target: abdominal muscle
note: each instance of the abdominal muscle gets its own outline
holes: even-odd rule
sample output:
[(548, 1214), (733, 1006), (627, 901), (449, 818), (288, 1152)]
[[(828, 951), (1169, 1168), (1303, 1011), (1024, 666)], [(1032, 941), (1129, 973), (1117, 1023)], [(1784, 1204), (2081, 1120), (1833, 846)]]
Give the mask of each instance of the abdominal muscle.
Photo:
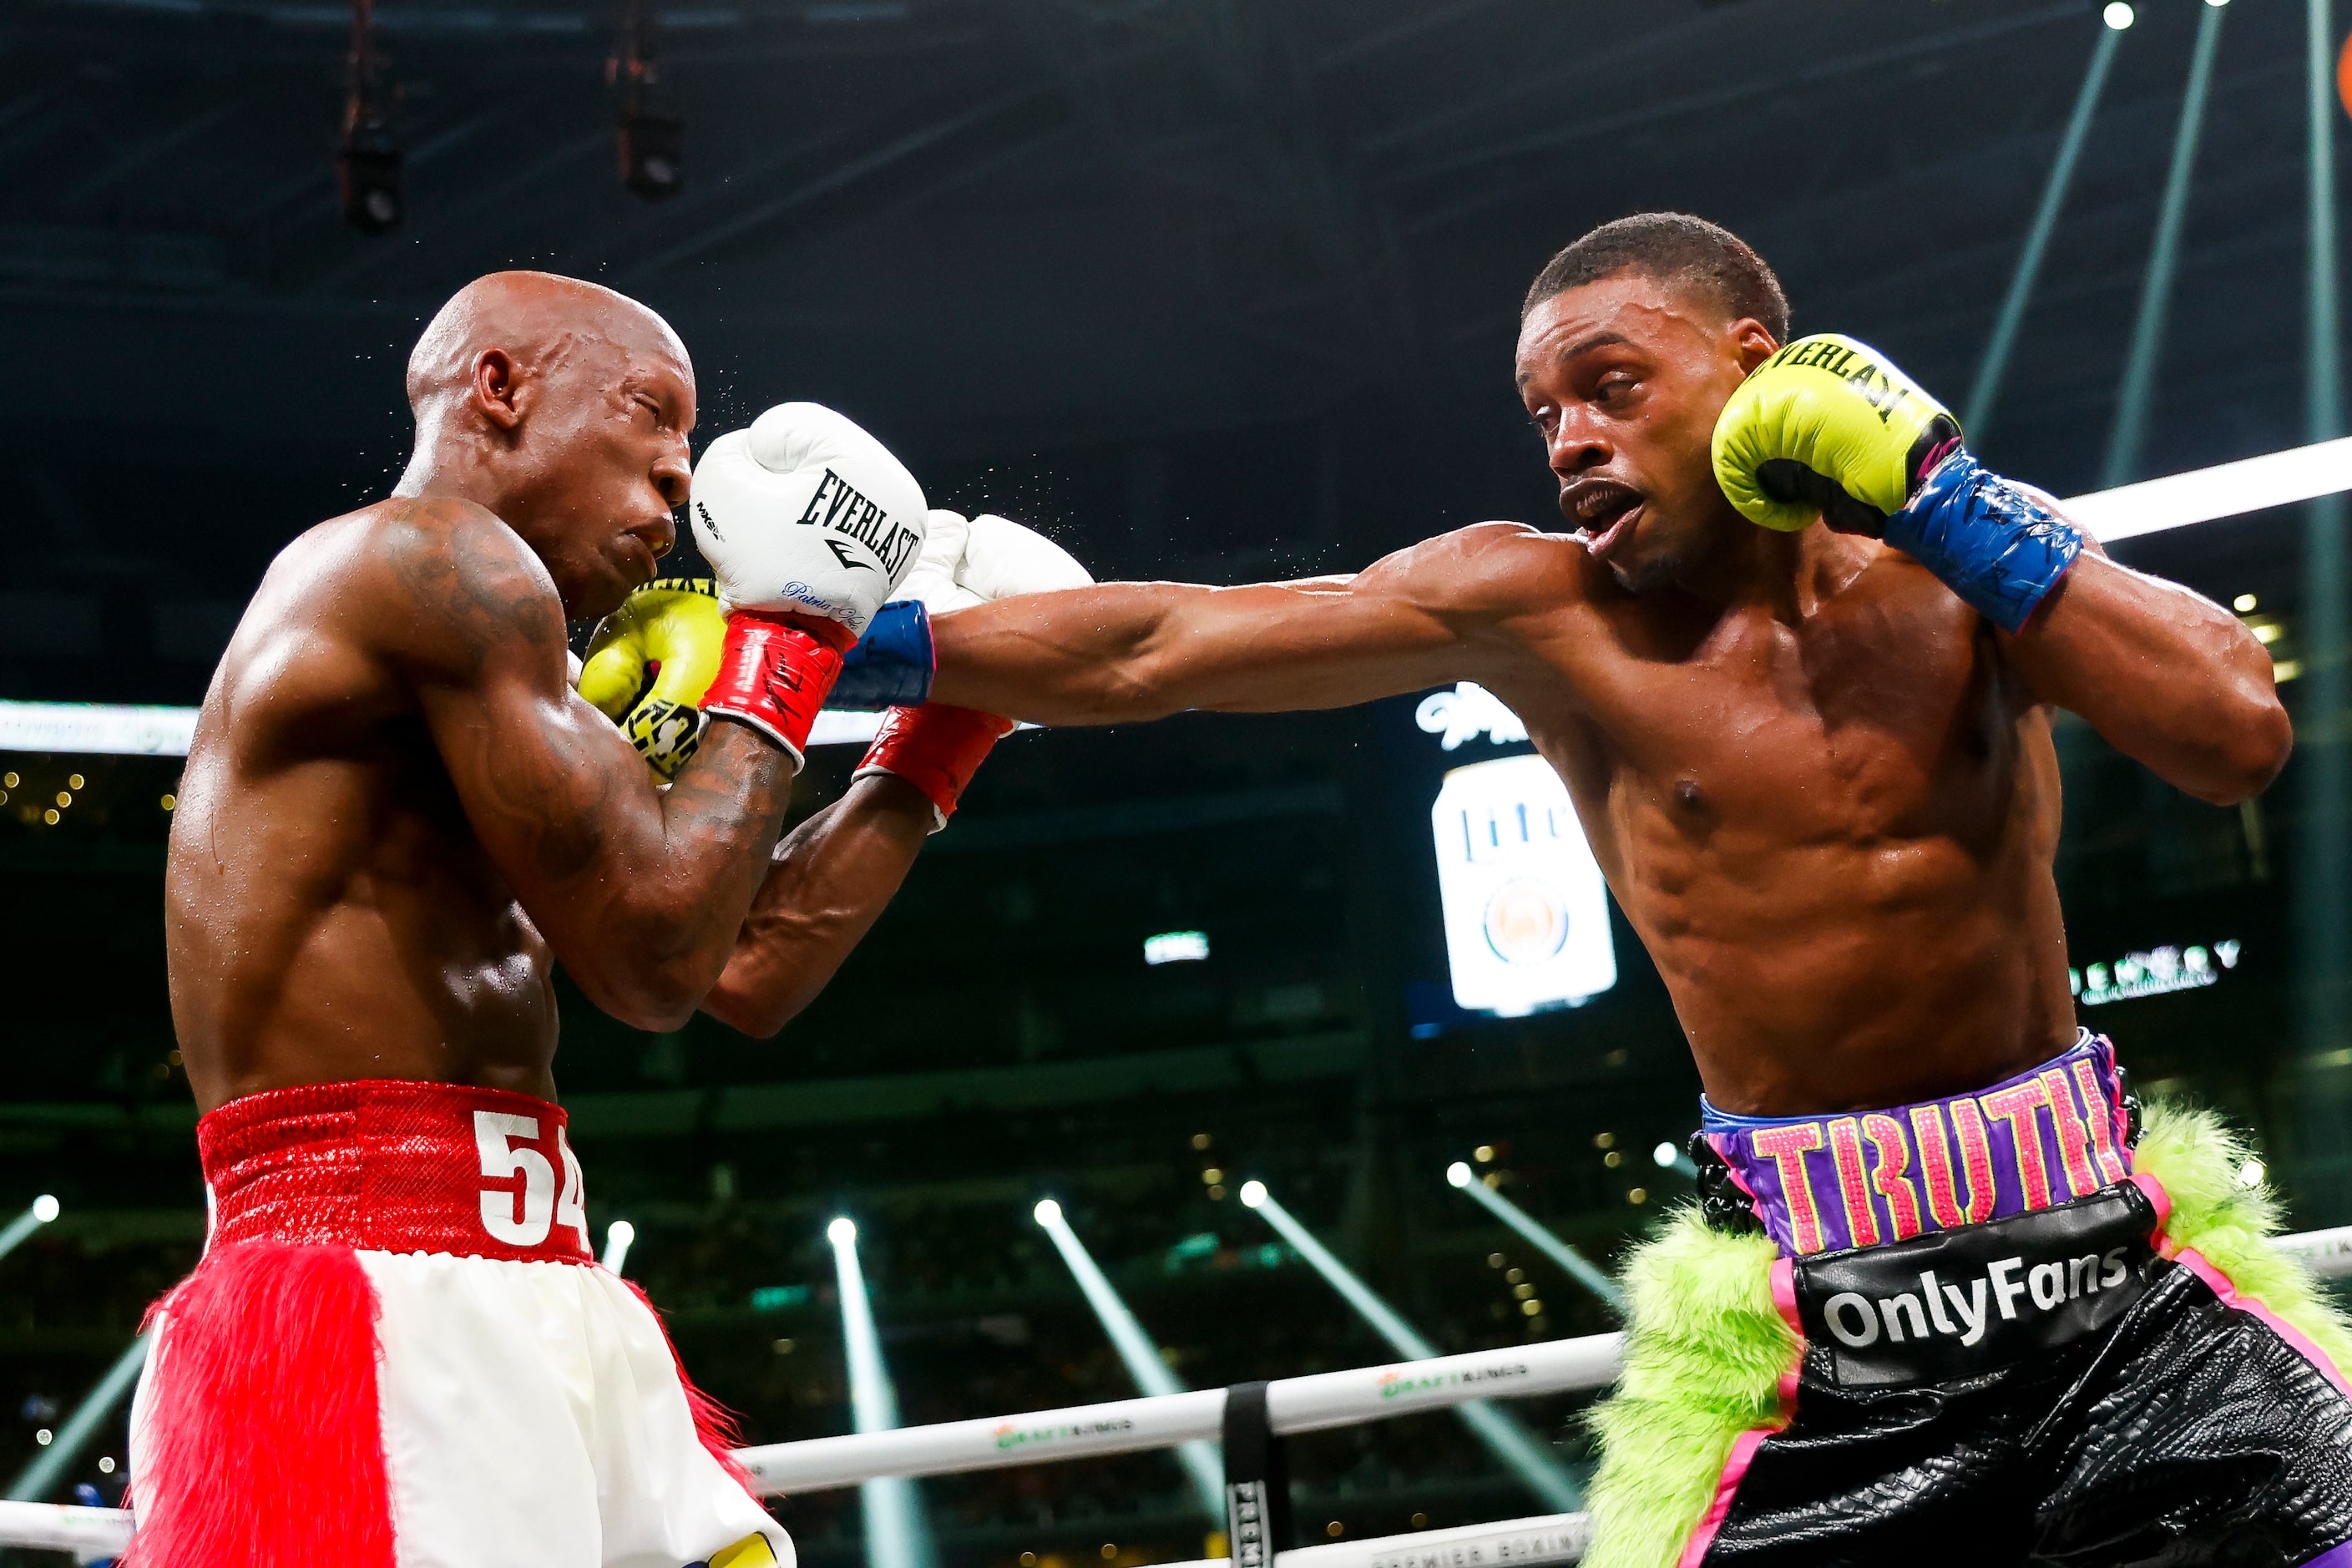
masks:
[(1797, 801), (1756, 802), (1695, 830), (1653, 782), (1622, 771), (1598, 800), (1571, 790), (1612, 891), (1660, 969), (1713, 1104), (1740, 1115), (1796, 1115), (1902, 1104), (1990, 1084), (2065, 1049), (2075, 1033), (2053, 866), (2056, 773), (2036, 758), (2010, 774), (2010, 798), (1956, 833), (1828, 819)]

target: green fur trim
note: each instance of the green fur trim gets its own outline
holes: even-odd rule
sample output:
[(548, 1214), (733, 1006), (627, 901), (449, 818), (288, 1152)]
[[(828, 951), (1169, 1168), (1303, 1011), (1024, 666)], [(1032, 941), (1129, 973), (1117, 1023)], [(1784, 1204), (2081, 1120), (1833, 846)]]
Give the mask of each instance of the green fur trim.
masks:
[[(1584, 1568), (1674, 1568), (1691, 1531), (1707, 1510), (1733, 1443), (1741, 1432), (1780, 1423), (1779, 1384), (1801, 1347), (1770, 1299), (1774, 1246), (1763, 1236), (1731, 1237), (1708, 1229), (1693, 1206), (1670, 1215), (1657, 1237), (1633, 1252), (1623, 1275), (1629, 1302), (1626, 1365), (1614, 1394), (1591, 1414), (1603, 1454), (1590, 1493), (1595, 1534)], [(2250, 1145), (2211, 1112), (2157, 1101), (2147, 1106), (2133, 1165), (2158, 1179), (2172, 1201), (2167, 1235), (2202, 1254), (2237, 1287), (2310, 1340), (2341, 1369), (2352, 1370), (2352, 1321), (2319, 1296), (2302, 1263), (2270, 1244), (2279, 1227), (2276, 1201), (2268, 1190), (2240, 1184)]]
[(2194, 1247), (2229, 1279), (2240, 1294), (2255, 1300), (2309, 1340), (2342, 1371), (2352, 1371), (2352, 1321), (2319, 1295), (2304, 1264), (2270, 1243), (2280, 1227), (2275, 1197), (2267, 1188), (2241, 1185), (2239, 1173), (2251, 1154), (2250, 1145), (2212, 1111), (2153, 1101), (2144, 1108), (2143, 1134), (2134, 1154), (2134, 1167), (2158, 1179), (2172, 1202), (2167, 1235), (2184, 1247)]
[(1628, 1301), (1626, 1366), (1614, 1394), (1591, 1415), (1603, 1454), (1589, 1499), (1596, 1532), (1584, 1568), (1674, 1568), (1690, 1531), (1707, 1510), (1735, 1438), (1746, 1430), (1780, 1422), (1779, 1380), (1795, 1364), (1801, 1343), (1773, 1303), (1769, 1280), (1777, 1249), (1763, 1235), (1730, 1237), (1709, 1229), (1694, 1206), (1671, 1215), (1658, 1236), (1633, 1253), (1623, 1274)]

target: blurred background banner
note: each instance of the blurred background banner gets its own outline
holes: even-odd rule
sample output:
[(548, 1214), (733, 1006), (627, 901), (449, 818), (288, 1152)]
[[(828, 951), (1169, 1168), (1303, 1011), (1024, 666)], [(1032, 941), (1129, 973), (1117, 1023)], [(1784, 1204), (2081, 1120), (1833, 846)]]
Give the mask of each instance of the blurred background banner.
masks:
[[(2242, 807), (2202, 805), (2056, 717), (2067, 804), (2058, 864), (2082, 1020), (2114, 1036), (2138, 1086), (2215, 1102), (2256, 1132), (2297, 1228), (2352, 1223), (2352, 882), (2344, 499), (2326, 474), (2342, 440), (2339, 29), (2325, 0), (24, 0), (0, 10), (0, 322), (15, 397), (1, 428), (19, 563), (0, 578), (0, 868), (9, 1075), (0, 1097), (0, 1214), (60, 1200), (0, 1263), (0, 1470), (114, 1500), (124, 1447), (119, 1405), (69, 1430), (202, 1243), (205, 1207), (161, 963), (160, 874), (191, 708), (270, 557), (304, 526), (383, 493), (405, 454), (404, 355), (437, 303), (482, 270), (539, 266), (610, 282), (666, 313), (695, 353), (705, 439), (788, 397), (838, 406), (905, 456), (935, 503), (1035, 525), (1103, 576), (1246, 581), (1350, 569), (1433, 532), (1492, 517), (1560, 526), (1509, 372), (1521, 292), (1549, 254), (1593, 223), (1644, 207), (1690, 209), (1742, 233), (1781, 271), (1798, 325), (1877, 344), (1979, 426), (1987, 460), (2061, 496), (2265, 458), (2168, 489), (2163, 530), (2145, 492), (2110, 500), (2113, 553), (2231, 605), (2269, 646), (2300, 742), (2284, 777)], [(1222, 717), (1008, 738), (834, 988), (777, 1039), (622, 1028), (566, 987), (559, 1071), (596, 1230), (628, 1223), (627, 1269), (667, 1311), (688, 1368), (765, 1443), (933, 1422), (1124, 1399), (1157, 1382), (1194, 1390), (1379, 1363), (1394, 1352), (1239, 1192), (1256, 1179), (1346, 1274), (1444, 1353), (1610, 1331), (1614, 1310), (1563, 1258), (1603, 1265), (1688, 1190), (1696, 1076), (1656, 970), (1564, 837), (1550, 893), (1483, 886), (1450, 946), (1440, 795), (1528, 764), (1525, 731), (1486, 693), (1454, 685), (1339, 713)], [(1202, 1455), (1142, 1454), (928, 1479), (877, 1501), (901, 1562), (953, 1568), (1119, 1568), (1211, 1555)], [(1350, 1541), (1526, 1513), (1528, 1484), (1461, 1419), (1440, 1413), (1290, 1439), (1301, 1542)], [(846, 1490), (779, 1504), (810, 1568), (867, 1563), (870, 1517)], [(1584, 1477), (1583, 1394), (1514, 1403), (1541, 1473)], [(814, 750), (795, 813), (837, 796), (856, 752)], [(1465, 953), (1506, 979), (1574, 959), (1574, 983), (1465, 987)], [(1096, 1273), (1075, 1273), (1033, 1213), (1050, 1195)], [(1545, 1237), (1448, 1187), (1450, 1164)]]

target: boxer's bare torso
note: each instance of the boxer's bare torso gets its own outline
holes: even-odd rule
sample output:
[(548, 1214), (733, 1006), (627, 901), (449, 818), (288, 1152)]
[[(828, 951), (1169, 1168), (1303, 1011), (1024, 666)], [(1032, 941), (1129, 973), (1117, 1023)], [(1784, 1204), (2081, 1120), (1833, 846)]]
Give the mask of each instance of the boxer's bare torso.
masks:
[(536, 274), (497, 274), (468, 288), (437, 318), (410, 364), (418, 450), (394, 497), (310, 529), (279, 554), (235, 634), (205, 698), (179, 791), (166, 874), (166, 952), (175, 1028), (200, 1109), (269, 1088), (365, 1079), (430, 1079), (554, 1097), (556, 962), (604, 1009), (643, 1028), (676, 1028), (699, 1005), (751, 1031), (771, 1033), (820, 989), (897, 889), (931, 823), (929, 803), (897, 778), (869, 778), (798, 827), (772, 863), (795, 771), (788, 752), (743, 724), (714, 719), (696, 754), (665, 792), (617, 728), (570, 689), (565, 619), (601, 616), (653, 574), (687, 493), (694, 383), (682, 349), (656, 316), (602, 289)]
[(1227, 588), (1120, 584), (966, 610), (939, 619), (937, 697), (1046, 723), (1106, 722), (1193, 708), (1254, 711), (1337, 706), (1466, 679), (1483, 683), (1515, 711), (1567, 784), (1613, 893), (1661, 969), (1713, 1101), (1735, 1113), (1793, 1114), (1895, 1104), (1988, 1083), (2063, 1048), (2074, 1029), (2053, 860), (2062, 807), (2049, 710), (2067, 707), (2176, 785), (2218, 802), (2258, 791), (2284, 762), (2287, 731), (2262, 647), (2231, 616), (2193, 594), (2086, 552), (2022, 635), (2000, 633), (1914, 560), (1882, 544), (1820, 528), (1772, 534), (1730, 510), (1708, 467), (1708, 433), (1731, 390), (1777, 345), (1753, 321), (1719, 321), (1664, 285), (1633, 274), (1583, 286), (1534, 310), (1521, 339), (1522, 389), (1581, 538), (1483, 524), (1397, 552), (1351, 578)]
[[(390, 500), (317, 527), (273, 564), (215, 674), (181, 781), (167, 880), (167, 945), (176, 1027), (200, 1105), (284, 1083), (365, 1078), (430, 1079), (551, 1096), (556, 1024), (550, 949), (472, 828), (404, 665), (446, 665), (466, 653), (461, 617), (501, 614), (493, 606), (450, 604), (425, 577), (423, 560), (450, 561), (466, 529), (502, 526), (445, 503)], [(561, 622), (550, 583), (547, 611)]]

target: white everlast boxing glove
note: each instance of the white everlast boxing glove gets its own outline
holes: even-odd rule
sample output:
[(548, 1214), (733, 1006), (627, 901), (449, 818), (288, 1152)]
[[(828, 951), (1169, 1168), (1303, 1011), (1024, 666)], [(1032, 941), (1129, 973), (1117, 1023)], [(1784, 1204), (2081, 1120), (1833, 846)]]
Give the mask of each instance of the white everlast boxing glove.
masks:
[[(1092, 576), (1059, 545), (1005, 518), (985, 514), (968, 521), (951, 510), (930, 511), (927, 540), (905, 583), (901, 603), (921, 606), (921, 666), (927, 685), (930, 667), (928, 616), (1019, 595), (1088, 585)], [(936, 833), (954, 812), (961, 795), (995, 742), (1015, 727), (1008, 718), (925, 700), (892, 706), (853, 778), (886, 773), (906, 779), (931, 801)]]
[(790, 403), (770, 409), (750, 426), (714, 440), (694, 469), (688, 510), (693, 531), (729, 611), (728, 634), (718, 673), (702, 698), (702, 711), (730, 716), (759, 728), (801, 761), (811, 727), (842, 667), (842, 659), (908, 573), (925, 540), (927, 510), (920, 487), (902, 464), (855, 422), (817, 404)]

